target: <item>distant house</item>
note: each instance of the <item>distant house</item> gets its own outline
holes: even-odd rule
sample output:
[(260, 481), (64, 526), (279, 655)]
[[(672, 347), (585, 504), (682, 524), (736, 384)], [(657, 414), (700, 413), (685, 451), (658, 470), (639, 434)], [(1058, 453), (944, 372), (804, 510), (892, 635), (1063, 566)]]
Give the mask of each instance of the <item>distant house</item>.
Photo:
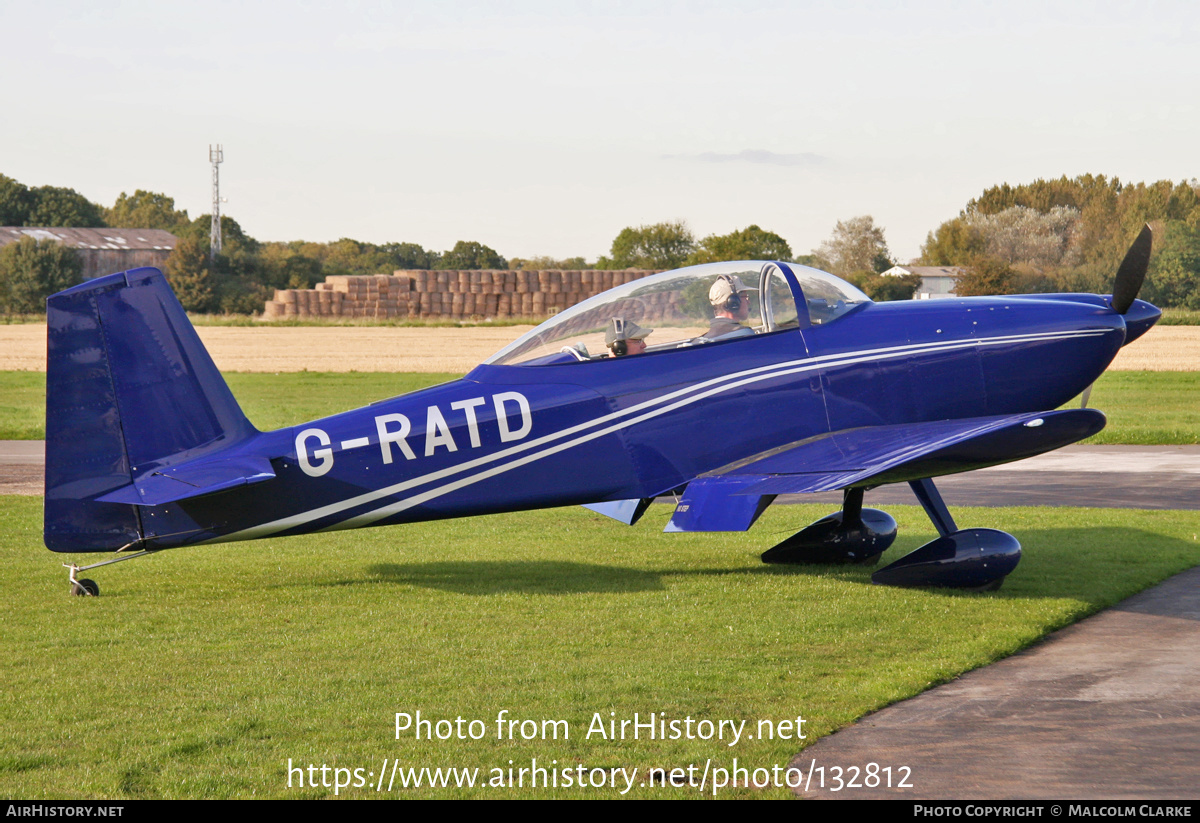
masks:
[(162, 267), (177, 242), (176, 236), (164, 230), (155, 229), (0, 227), (0, 248), (27, 236), (39, 241), (52, 240), (74, 249), (82, 261), (84, 280), (143, 266)]
[(956, 277), (963, 273), (964, 269), (960, 267), (948, 266), (902, 266), (898, 265), (881, 273), (886, 276), (899, 276), (914, 274), (921, 276), (923, 282), (912, 298), (917, 299), (952, 298), (957, 296), (954, 291)]

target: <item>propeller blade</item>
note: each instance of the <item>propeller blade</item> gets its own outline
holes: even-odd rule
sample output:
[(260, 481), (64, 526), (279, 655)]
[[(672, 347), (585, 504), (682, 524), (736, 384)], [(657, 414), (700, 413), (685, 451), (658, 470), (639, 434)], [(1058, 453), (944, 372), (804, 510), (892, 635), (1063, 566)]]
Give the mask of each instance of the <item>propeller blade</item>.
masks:
[(1147, 223), (1129, 249), (1117, 272), (1114, 285), (1111, 306), (1117, 313), (1124, 314), (1129, 310), (1142, 286), (1148, 267), (1152, 244), (1152, 231)]

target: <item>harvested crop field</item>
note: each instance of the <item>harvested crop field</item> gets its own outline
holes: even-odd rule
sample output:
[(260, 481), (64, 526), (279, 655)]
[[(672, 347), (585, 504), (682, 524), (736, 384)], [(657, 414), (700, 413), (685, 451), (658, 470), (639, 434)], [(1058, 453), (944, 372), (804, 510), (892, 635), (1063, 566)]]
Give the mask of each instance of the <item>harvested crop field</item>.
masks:
[[(201, 326), (197, 330), (221, 371), (252, 372), (316, 371), (321, 372), (432, 372), (465, 373), (532, 327), (520, 326), (446, 328), (442, 327), (302, 326), (283, 327)], [(1200, 326), (1158, 326), (1117, 355), (1112, 370), (1200, 371)], [(44, 371), (46, 327), (40, 324), (0, 325), (0, 370)]]
[[(320, 372), (420, 372), (465, 373), (532, 327), (518, 326), (450, 328), (441, 327), (305, 326), (279, 327), (201, 326), (196, 329), (220, 370), (242, 372), (290, 372), (306, 370)], [(0, 326), (0, 370), (41, 371), (45, 369), (46, 326), (37, 324)]]

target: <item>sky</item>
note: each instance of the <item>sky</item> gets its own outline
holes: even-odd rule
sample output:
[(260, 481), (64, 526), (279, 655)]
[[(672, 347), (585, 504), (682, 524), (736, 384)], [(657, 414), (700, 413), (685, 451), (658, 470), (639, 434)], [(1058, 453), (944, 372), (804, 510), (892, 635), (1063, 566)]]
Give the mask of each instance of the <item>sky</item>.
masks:
[(884, 230), (895, 260), (917, 257), (927, 234), (991, 185), (1091, 173), (1133, 182), (1200, 178), (1200, 4), (1185, 2), (852, 2), (502, 2), (68, 2), (0, 2), (0, 172), (29, 185), (69, 186), (104, 206), (137, 189), (167, 193), (193, 217), (212, 211), (210, 144), (223, 144), (222, 209), (258, 240), (413, 242), (441, 252), (460, 240), (480, 241), (507, 257), (602, 255), (622, 227), (685, 219), (698, 238), (756, 225), (782, 235), (800, 255), (827, 240), (837, 221), (869, 213)]

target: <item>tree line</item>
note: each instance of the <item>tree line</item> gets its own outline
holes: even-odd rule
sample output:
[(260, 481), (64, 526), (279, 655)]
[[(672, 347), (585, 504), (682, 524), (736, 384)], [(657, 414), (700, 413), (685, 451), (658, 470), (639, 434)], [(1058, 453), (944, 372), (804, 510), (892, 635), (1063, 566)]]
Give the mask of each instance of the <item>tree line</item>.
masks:
[(1154, 252), (1141, 296), (1159, 306), (1200, 309), (1200, 181), (1123, 184), (1118, 178), (1084, 175), (1012, 186), (1007, 183), (989, 188), (967, 204), (960, 214), (930, 232), (920, 254), (925, 265), (953, 265), (967, 268), (956, 288), (960, 295), (1065, 292), (1108, 293), (1111, 289), (1115, 271), (1133, 239), (1147, 222), (1154, 228)]
[[(468, 269), (507, 268), (510, 263), (491, 248), (476, 241), (459, 241), (448, 251), (438, 252), (410, 242), (376, 244), (345, 238), (329, 243), (259, 241), (247, 234), (233, 217), (221, 215), (222, 246), (220, 255), (210, 256), (211, 214), (190, 218), (186, 210), (176, 210), (174, 199), (164, 194), (139, 190), (130, 195), (123, 191), (110, 208), (96, 204), (72, 189), (45, 186), (32, 189), (0, 173), (0, 225), (17, 227), (132, 228), (163, 229), (179, 238), (163, 269), (186, 310), (195, 312), (257, 314), (276, 289), (310, 288), (330, 275), (373, 274), (401, 269)], [(75, 253), (53, 241), (25, 238), (0, 248), (0, 313), (35, 313), (43, 310), (45, 296), (80, 282), (82, 270)]]
[[(461, 241), (442, 253), (408, 241), (376, 244), (345, 238), (328, 243), (257, 241), (229, 216), (222, 216), (222, 253), (209, 255), (210, 215), (192, 219), (165, 194), (140, 190), (119, 196), (111, 208), (96, 204), (72, 189), (47, 186), (31, 188), (0, 173), (0, 226), (159, 228), (180, 238), (164, 269), (184, 307), (195, 312), (257, 313), (276, 288), (310, 288), (330, 275), (389, 272), (398, 269), (665, 269), (724, 260), (773, 259), (812, 265), (852, 281), (875, 300), (909, 299), (920, 284), (919, 276), (882, 276), (895, 264), (883, 231), (868, 214), (837, 222), (828, 239), (809, 254), (795, 254), (783, 236), (755, 225), (698, 239), (683, 220), (623, 228), (612, 241), (609, 254), (590, 264), (583, 258), (506, 258), (478, 241)], [(1200, 308), (1200, 182), (1126, 184), (1101, 176), (1085, 175), (989, 188), (929, 234), (916, 264), (962, 267), (956, 290), (960, 295), (1081, 291), (1106, 294), (1125, 249), (1146, 221), (1155, 228), (1155, 251), (1143, 296), (1161, 306)], [(25, 239), (0, 249), (0, 312), (38, 312), (46, 295), (80, 281), (80, 268), (74, 254), (53, 242)]]

